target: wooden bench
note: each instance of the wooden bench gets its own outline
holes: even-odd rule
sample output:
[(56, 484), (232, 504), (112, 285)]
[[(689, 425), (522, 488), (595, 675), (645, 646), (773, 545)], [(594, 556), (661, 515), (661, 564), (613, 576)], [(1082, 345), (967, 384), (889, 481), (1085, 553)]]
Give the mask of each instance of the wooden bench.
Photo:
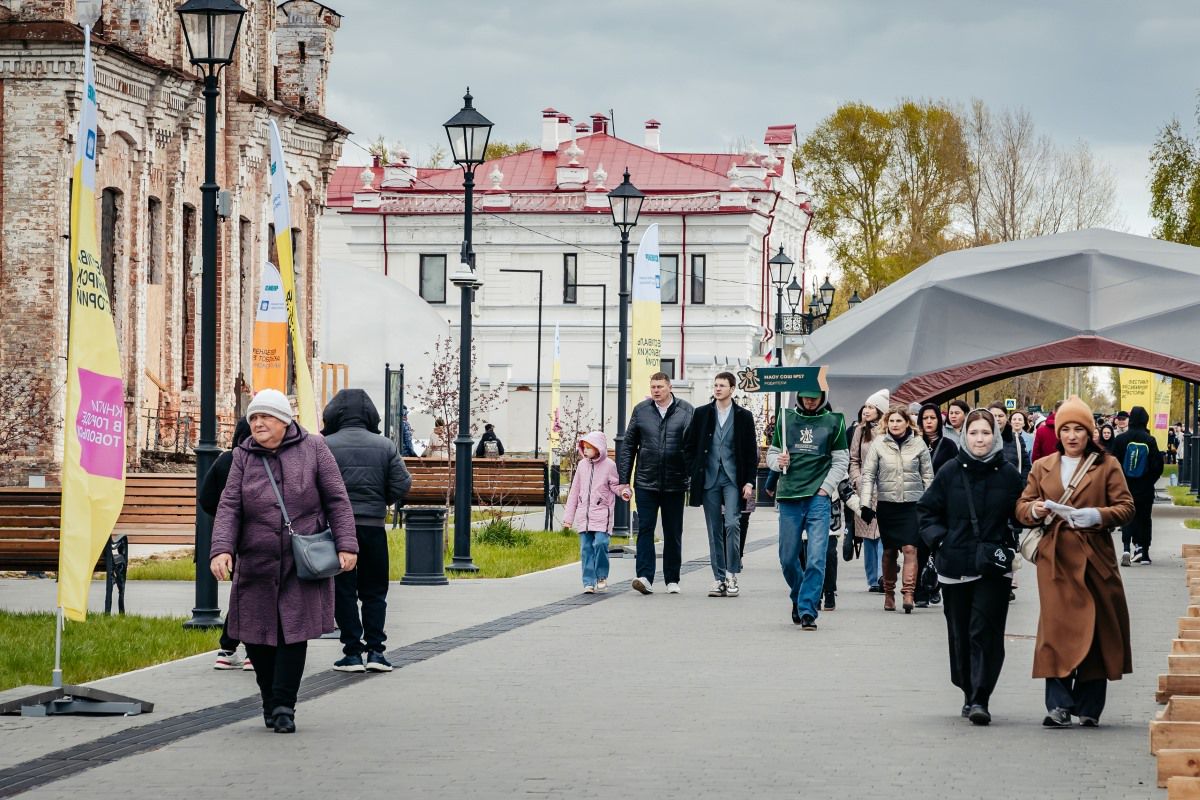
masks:
[[(530, 459), (473, 459), (473, 506), (504, 506), (545, 507), (547, 500), (547, 466), (545, 461)], [(406, 505), (442, 505), (454, 502), (454, 463), (445, 460), (410, 457), (403, 460), (413, 479), (412, 487), (405, 501)]]

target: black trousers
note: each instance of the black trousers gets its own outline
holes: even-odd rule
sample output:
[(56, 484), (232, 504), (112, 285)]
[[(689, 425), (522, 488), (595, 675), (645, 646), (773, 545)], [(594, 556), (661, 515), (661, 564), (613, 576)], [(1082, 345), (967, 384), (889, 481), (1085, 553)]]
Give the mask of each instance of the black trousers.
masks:
[(307, 641), (283, 645), (283, 631), (277, 633), (280, 644), (276, 646), (245, 643), (247, 654), (251, 659), (262, 698), (264, 713), (269, 714), (277, 707), (295, 709), (299, 689), (306, 661)]
[(747, 537), (751, 514), (744, 511), (740, 516), (740, 552), (745, 554), (745, 546)]
[(1122, 528), (1122, 541), (1124, 550), (1129, 551), (1131, 542), (1144, 551), (1148, 551), (1152, 537), (1152, 513), (1154, 501), (1154, 494), (1140, 495), (1133, 495), (1135, 511), (1133, 519)]
[(231, 637), (228, 632), (228, 616), (225, 617), (222, 628), (219, 641), (219, 646), (221, 650), (229, 652), (235, 651), (239, 645), (239, 641), (235, 638)]
[[(382, 527), (357, 525), (356, 529), (359, 548), (356, 569), (338, 574), (335, 578), (335, 619), (340, 630), (344, 654), (357, 655), (367, 652), (383, 653), (386, 635), (384, 630), (389, 582), (389, 556), (386, 530)], [(361, 618), (359, 607), (361, 600)]]
[[(840, 552), (839, 541), (839, 533), (830, 533), (826, 555), (826, 562), (823, 586), (823, 593), (837, 593), (837, 572)], [(807, 554), (807, 547), (801, 546), (799, 556), (801, 568), (806, 570)]]
[(1009, 606), (1010, 578), (987, 576), (968, 583), (942, 585), (943, 607), (947, 624), (951, 682), (963, 691), (964, 704), (987, 706), (1000, 674), (1005, 657), (1004, 634)]
[(653, 582), (656, 566), (654, 535), (657, 522), (661, 512), (663, 540), (663, 575), (666, 583), (678, 583), (680, 579), (681, 557), (685, 492), (662, 492), (635, 486), (638, 520), (638, 534), (635, 559), (637, 576)]

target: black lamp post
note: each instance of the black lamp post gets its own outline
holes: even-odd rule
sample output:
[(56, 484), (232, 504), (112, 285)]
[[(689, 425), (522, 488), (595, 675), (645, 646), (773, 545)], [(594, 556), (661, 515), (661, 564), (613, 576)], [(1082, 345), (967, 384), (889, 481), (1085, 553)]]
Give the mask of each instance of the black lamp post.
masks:
[(544, 272), (540, 269), (527, 269), (503, 268), (498, 271), (504, 273), (516, 273), (537, 274), (539, 279), (538, 284), (538, 312), (536, 358), (535, 426), (534, 433), (535, 444), (533, 455), (535, 459), (539, 457), (540, 433), (540, 403), (542, 387), (541, 371), (542, 365), (543, 307)]
[(479, 569), (472, 561), (470, 552), (471, 512), (473, 496), (472, 451), (473, 441), (470, 432), (470, 402), (472, 339), (472, 301), (474, 292), (483, 284), (475, 270), (475, 256), (472, 246), (472, 223), (474, 170), (483, 163), (492, 123), (474, 109), (468, 87), (462, 109), (444, 124), (450, 143), (452, 158), (464, 171), (464, 236), (458, 270), (449, 279), (461, 289), (460, 318), (460, 366), (458, 431), (455, 440), (456, 459), (455, 470), (455, 525), (452, 563), (446, 568), (454, 571), (475, 572)]
[[(200, 434), (196, 450), (197, 492), (218, 454), (216, 420), (217, 236), (216, 132), (218, 87), (217, 78), (222, 68), (231, 63), (245, 8), (233, 0), (189, 0), (176, 9), (183, 28), (190, 61), (204, 72), (205, 121), (204, 182), (200, 187), (202, 196), (202, 255), (200, 389)], [(213, 519), (197, 505), (195, 531), (195, 606), (185, 627), (202, 628), (221, 627), (216, 580), (209, 570)]]
[[(617, 419), (617, 432), (614, 442), (616, 451), (619, 455), (623, 442), (627, 424), (628, 368), (627, 359), (628, 345), (629, 283), (628, 248), (630, 230), (636, 226), (645, 195), (630, 182), (630, 175), (627, 168), (621, 184), (608, 194), (614, 224), (620, 231), (621, 250), (619, 272), (619, 331)], [(629, 506), (627, 501), (618, 499), (614, 516), (614, 536), (629, 536)]]
[(607, 344), (606, 340), (607, 328), (606, 318), (607, 310), (607, 285), (602, 283), (593, 284), (574, 284), (579, 288), (600, 288), (602, 292), (602, 311), (601, 362), (602, 378), (600, 400), (600, 428), (603, 429), (605, 424), (606, 394), (607, 381), (606, 360)]
[[(784, 325), (783, 312), (783, 298), (784, 290), (792, 279), (792, 272), (795, 261), (786, 256), (781, 244), (777, 253), (769, 261), (772, 282), (775, 286), (777, 295), (775, 330), (776, 346), (776, 367), (782, 366)], [(781, 393), (775, 392), (775, 412), (777, 417), (781, 409)]]

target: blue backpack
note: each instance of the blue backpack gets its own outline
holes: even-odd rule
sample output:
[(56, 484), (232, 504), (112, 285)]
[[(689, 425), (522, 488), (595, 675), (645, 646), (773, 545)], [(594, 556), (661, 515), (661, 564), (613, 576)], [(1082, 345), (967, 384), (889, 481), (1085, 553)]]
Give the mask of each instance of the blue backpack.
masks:
[(1126, 447), (1122, 465), (1124, 475), (1128, 478), (1140, 478), (1145, 475), (1150, 456), (1150, 450), (1147, 444), (1139, 442), (1129, 442)]

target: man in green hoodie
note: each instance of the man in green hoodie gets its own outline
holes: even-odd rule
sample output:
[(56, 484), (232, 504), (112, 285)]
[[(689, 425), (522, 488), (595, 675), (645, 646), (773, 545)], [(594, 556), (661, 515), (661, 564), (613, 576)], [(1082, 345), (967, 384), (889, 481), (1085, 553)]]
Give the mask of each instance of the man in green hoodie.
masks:
[[(832, 412), (823, 391), (814, 389), (798, 392), (798, 407), (779, 414), (767, 458), (768, 468), (780, 473), (776, 494), (779, 517), (779, 557), (784, 577), (789, 586), (792, 622), (807, 630), (816, 630), (817, 609), (822, 595), (832, 504), (839, 483), (847, 474), (849, 456), (844, 415)], [(799, 554), (804, 530), (807, 534), (806, 566), (801, 568)]]

